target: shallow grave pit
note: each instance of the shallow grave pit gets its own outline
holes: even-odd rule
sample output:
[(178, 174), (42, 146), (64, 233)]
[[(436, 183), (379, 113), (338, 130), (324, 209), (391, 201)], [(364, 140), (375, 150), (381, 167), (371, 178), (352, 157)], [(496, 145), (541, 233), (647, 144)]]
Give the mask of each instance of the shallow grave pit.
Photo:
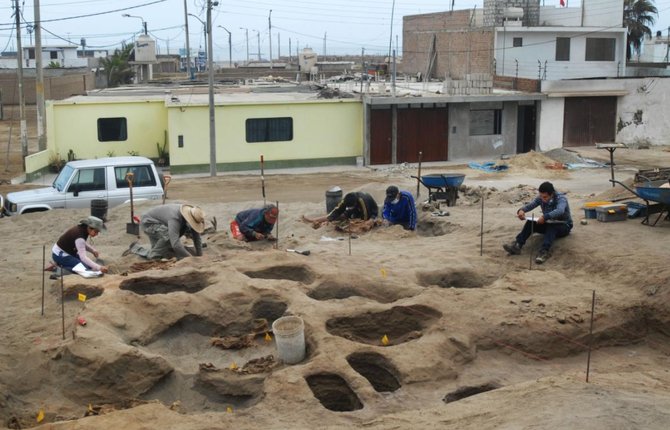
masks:
[(501, 387), (498, 383), (487, 383), (482, 385), (472, 386), (466, 386), (460, 387), (456, 390), (446, 395), (443, 399), (444, 403), (449, 403), (457, 401), (472, 396), (489, 391), (497, 389)]
[(308, 284), (314, 281), (315, 277), (314, 273), (306, 267), (297, 265), (284, 265), (280, 266), (275, 266), (260, 270), (243, 272), (245, 275), (251, 278), (264, 279), (287, 280)]
[(439, 311), (423, 305), (397, 306), (385, 311), (377, 312), (371, 312), (351, 317), (343, 317), (333, 318), (327, 321), (326, 328), (329, 333), (357, 342), (373, 345), (381, 345), (381, 339), (386, 335), (390, 345), (395, 345), (419, 338), (423, 335), (422, 331), (439, 319), (442, 315)]
[(426, 287), (435, 286), (442, 288), (481, 288), (489, 284), (492, 280), (472, 270), (466, 269), (450, 269), (424, 272), (417, 272), (416, 274), (419, 285)]
[(174, 276), (154, 277), (144, 276), (125, 280), (120, 284), (119, 289), (130, 291), (142, 295), (165, 294), (181, 291), (188, 293), (195, 293), (204, 289), (214, 283), (209, 280), (214, 274), (202, 272), (191, 272), (186, 274)]
[(371, 352), (369, 353), (354, 353), (347, 357), (347, 361), (351, 367), (368, 380), (373, 387), (378, 392), (392, 392), (397, 390), (402, 386), (396, 376), (398, 372), (395, 368), (383, 355)]
[(306, 377), (306, 381), (314, 395), (321, 403), (324, 407), (332, 411), (342, 412), (358, 410), (363, 408), (363, 404), (355, 393), (343, 378), (336, 374), (324, 373), (311, 375)]

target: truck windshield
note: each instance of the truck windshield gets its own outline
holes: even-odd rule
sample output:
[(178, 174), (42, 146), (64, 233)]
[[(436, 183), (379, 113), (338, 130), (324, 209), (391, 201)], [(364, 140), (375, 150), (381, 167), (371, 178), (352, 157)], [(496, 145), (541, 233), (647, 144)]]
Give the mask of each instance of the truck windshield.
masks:
[(63, 168), (60, 173), (54, 181), (53, 183), (53, 187), (56, 188), (59, 192), (63, 191), (74, 170), (74, 168), (66, 164)]

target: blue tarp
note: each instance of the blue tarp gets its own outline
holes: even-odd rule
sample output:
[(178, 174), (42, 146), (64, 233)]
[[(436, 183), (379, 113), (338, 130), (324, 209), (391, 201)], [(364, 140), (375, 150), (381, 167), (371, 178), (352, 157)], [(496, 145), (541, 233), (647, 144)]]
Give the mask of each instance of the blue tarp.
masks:
[(482, 170), (488, 172), (498, 172), (508, 170), (509, 167), (506, 165), (498, 165), (494, 162), (479, 163), (472, 162), (468, 163), (468, 167), (473, 169)]

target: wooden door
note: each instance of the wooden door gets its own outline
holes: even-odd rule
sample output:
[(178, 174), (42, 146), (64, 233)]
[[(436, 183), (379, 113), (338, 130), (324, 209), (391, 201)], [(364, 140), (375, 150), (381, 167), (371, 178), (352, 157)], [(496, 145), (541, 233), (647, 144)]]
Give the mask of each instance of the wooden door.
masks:
[(392, 164), (392, 123), (391, 108), (385, 109), (370, 109), (370, 164)]
[(617, 97), (609, 96), (607, 97), (570, 97), (565, 99), (563, 137), (563, 146), (569, 147), (591, 145), (598, 143), (610, 143), (615, 141), (616, 125), (616, 115)]
[(418, 154), (420, 150), (423, 154), (422, 161), (446, 161), (448, 157), (448, 108), (410, 108), (398, 109), (397, 163), (407, 162), (413, 163), (418, 161)]

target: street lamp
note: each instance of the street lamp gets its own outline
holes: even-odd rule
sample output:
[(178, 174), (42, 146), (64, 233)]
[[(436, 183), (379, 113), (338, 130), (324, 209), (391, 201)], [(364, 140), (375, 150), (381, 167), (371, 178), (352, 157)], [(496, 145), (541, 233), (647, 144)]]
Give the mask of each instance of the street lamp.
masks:
[(248, 66), (249, 60), (249, 43), (248, 32), (248, 28), (245, 28), (241, 27), (239, 28), (245, 30), (246, 40), (246, 60)]
[(196, 15), (192, 14), (193, 13), (188, 13), (189, 16), (191, 16), (195, 18), (202, 23), (203, 27), (203, 31), (205, 39), (205, 59), (209, 58), (208, 54), (207, 43), (207, 37), (208, 31), (206, 22), (205, 22)]
[(252, 30), (255, 31), (257, 34), (258, 52), (258, 60), (260, 63), (261, 59), (261, 54), (260, 37), (260, 31), (256, 30)]
[(229, 67), (232, 68), (232, 47), (231, 36), (231, 32), (221, 25), (219, 25), (217, 26), (225, 30), (228, 34), (229, 55)]
[(127, 14), (122, 14), (123, 17), (127, 17), (136, 18), (141, 20), (145, 36), (146, 34), (147, 36), (147, 22), (140, 16), (131, 15), (126, 13)]

